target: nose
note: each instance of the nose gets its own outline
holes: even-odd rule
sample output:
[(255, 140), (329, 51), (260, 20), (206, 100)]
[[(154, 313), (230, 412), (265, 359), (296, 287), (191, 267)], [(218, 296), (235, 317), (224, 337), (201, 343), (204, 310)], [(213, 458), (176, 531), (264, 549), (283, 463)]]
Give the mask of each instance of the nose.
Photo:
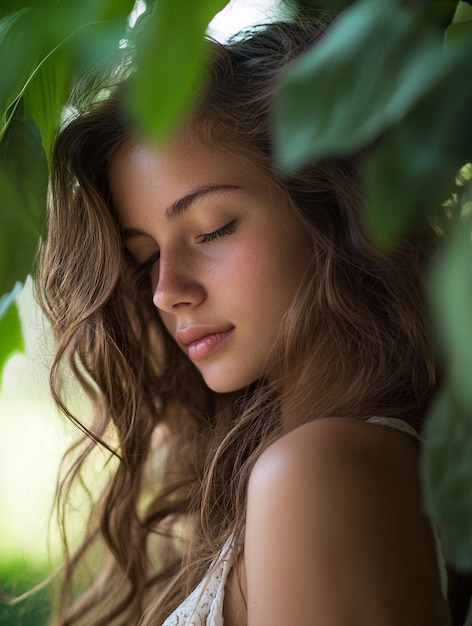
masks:
[(198, 268), (197, 264), (183, 254), (169, 255), (164, 255), (161, 250), (158, 271), (158, 278), (153, 295), (153, 303), (160, 310), (171, 313), (183, 307), (190, 307), (197, 306), (206, 298), (206, 293), (203, 285), (199, 279)]

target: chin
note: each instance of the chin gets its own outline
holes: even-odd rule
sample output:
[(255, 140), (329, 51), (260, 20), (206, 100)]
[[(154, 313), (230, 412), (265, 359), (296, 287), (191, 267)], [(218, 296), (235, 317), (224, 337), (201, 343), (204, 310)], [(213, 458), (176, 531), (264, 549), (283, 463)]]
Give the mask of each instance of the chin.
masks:
[(243, 389), (248, 385), (242, 385), (226, 383), (219, 383), (205, 380), (207, 387), (216, 393), (223, 394), (235, 392)]
[(242, 375), (236, 376), (222, 375), (220, 372), (217, 376), (215, 373), (206, 373), (201, 372), (206, 385), (213, 391), (220, 394), (236, 392), (246, 388), (260, 378), (260, 377), (248, 375), (244, 376)]

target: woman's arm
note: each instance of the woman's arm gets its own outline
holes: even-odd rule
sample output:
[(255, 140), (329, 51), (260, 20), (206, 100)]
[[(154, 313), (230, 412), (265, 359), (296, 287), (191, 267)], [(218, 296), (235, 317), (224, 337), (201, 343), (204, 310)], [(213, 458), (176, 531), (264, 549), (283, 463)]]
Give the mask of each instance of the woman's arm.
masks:
[(255, 465), (249, 484), (245, 552), (247, 588), (248, 626), (443, 626), (448, 624), (447, 609), (441, 594), (434, 540), (430, 525), (422, 510), (417, 464), (418, 447), (410, 438), (391, 429), (354, 420), (331, 418), (308, 423), (287, 434), (266, 450)]

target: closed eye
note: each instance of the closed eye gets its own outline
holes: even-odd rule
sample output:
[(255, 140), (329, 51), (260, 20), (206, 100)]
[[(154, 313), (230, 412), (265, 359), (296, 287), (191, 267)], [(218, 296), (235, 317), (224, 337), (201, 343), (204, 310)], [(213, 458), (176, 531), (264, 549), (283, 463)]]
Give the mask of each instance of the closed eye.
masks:
[(144, 273), (151, 269), (151, 268), (154, 264), (154, 263), (158, 261), (160, 257), (160, 252), (158, 251), (153, 254), (147, 259), (143, 262), (138, 265), (138, 270), (140, 273)]
[(197, 244), (207, 244), (212, 242), (222, 237), (233, 234), (236, 230), (236, 220), (233, 221), (219, 229), (210, 233), (201, 235), (198, 237)]
[[(197, 240), (197, 244), (208, 244), (222, 237), (233, 234), (236, 230), (236, 220), (234, 220), (219, 229), (210, 233), (200, 235)], [(138, 264), (138, 270), (140, 274), (146, 274), (160, 258), (160, 251), (156, 251), (142, 263)]]

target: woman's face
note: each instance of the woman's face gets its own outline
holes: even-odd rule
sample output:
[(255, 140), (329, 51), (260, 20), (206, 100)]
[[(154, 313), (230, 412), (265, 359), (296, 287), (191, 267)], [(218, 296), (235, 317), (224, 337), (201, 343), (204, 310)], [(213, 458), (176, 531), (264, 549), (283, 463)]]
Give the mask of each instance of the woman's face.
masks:
[(168, 331), (198, 369), (209, 387), (217, 392), (228, 392), (240, 389), (269, 373), (270, 359), (283, 317), (294, 297), (306, 265), (309, 246), (308, 236), (296, 212), (282, 193), (247, 160), (220, 147), (191, 143), (182, 136), (161, 151), (154, 151), (138, 143), (129, 144), (114, 156), (110, 170), (112, 193), (126, 246), (136, 261), (149, 276), (153, 301)]

